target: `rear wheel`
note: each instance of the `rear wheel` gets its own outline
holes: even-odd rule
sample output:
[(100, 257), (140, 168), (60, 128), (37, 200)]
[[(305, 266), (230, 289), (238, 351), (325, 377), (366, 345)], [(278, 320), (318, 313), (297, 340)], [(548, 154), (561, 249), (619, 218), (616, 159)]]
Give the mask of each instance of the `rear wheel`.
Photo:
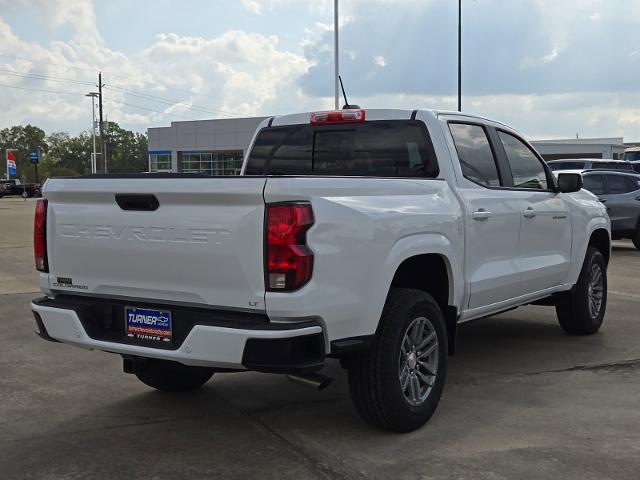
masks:
[(560, 325), (567, 333), (579, 335), (588, 335), (596, 333), (601, 327), (605, 314), (607, 299), (607, 279), (606, 264), (601, 253), (595, 247), (588, 247), (583, 266), (578, 281), (571, 292), (565, 294), (556, 302), (556, 311)]
[(439, 306), (431, 296), (421, 291), (409, 289), (392, 289), (389, 294), (381, 318), (379, 330), (370, 349), (348, 359), (348, 375), (351, 394), (356, 410), (365, 421), (386, 429), (399, 432), (408, 432), (423, 426), (435, 411), (441, 396), (445, 382), (447, 365), (447, 341), (445, 321)]
[(149, 386), (159, 390), (173, 392), (183, 392), (193, 390), (202, 386), (212, 377), (214, 370), (210, 368), (202, 367), (187, 366), (176, 362), (154, 359), (149, 359), (141, 365), (135, 373), (138, 379)]
[(636, 249), (640, 250), (640, 221), (637, 227), (634, 234), (632, 238), (632, 241)]

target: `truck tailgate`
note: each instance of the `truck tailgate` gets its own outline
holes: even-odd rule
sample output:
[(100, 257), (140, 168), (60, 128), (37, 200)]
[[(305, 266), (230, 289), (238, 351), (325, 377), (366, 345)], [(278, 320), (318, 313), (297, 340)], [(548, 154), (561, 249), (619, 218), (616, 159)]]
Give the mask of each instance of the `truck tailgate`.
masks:
[[(257, 177), (187, 178), (177, 176), (169, 178), (106, 178), (54, 179), (47, 182), (43, 194), (48, 200), (47, 236), (50, 272), (49, 283), (53, 292), (136, 299), (253, 310), (264, 310), (263, 249), (264, 189), (265, 179)], [(157, 198), (159, 206), (154, 210), (125, 210), (116, 201), (116, 194), (133, 195), (133, 199)]]

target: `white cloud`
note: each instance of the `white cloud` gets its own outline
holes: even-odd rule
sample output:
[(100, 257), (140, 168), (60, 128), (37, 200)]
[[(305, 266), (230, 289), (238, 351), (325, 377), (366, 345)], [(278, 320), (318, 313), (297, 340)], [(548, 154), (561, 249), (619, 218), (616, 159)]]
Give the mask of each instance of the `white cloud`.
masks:
[(256, 0), (241, 0), (241, 2), (244, 8), (245, 8), (251, 12), (258, 15), (262, 14), (263, 9), (263, 5)]
[[(22, 76), (0, 74), (0, 85), (76, 93), (68, 95), (0, 87), (0, 127), (29, 122), (43, 126), (49, 131), (63, 129), (74, 132), (89, 125), (90, 102), (83, 94), (92, 89), (98, 69), (103, 71), (105, 79), (105, 105), (108, 118), (138, 130), (179, 119), (268, 114), (332, 107), (333, 1), (315, 0), (304, 3), (311, 15), (305, 20), (306, 32), (297, 47), (283, 48), (279, 36), (236, 29), (205, 36), (162, 32), (135, 51), (124, 54), (106, 43), (98, 31), (93, 3), (89, 0), (0, 0), (0, 69), (65, 79), (72, 78), (74, 82), (29, 79)], [(520, 1), (486, 0), (463, 3), (465, 11), (463, 90), (463, 109), (501, 120), (535, 138), (573, 136), (621, 136), (640, 140), (640, 88), (634, 80), (640, 73), (640, 3), (621, 0), (530, 0), (525, 8)], [(423, 0), (352, 0), (341, 2), (341, 68), (351, 100), (367, 108), (384, 107), (455, 109), (455, 26), (457, 1)], [(243, 11), (261, 15), (262, 32), (281, 32), (289, 6), (299, 7), (299, 0), (242, 0)], [(51, 36), (57, 40), (40, 44), (20, 38), (5, 19), (13, 12), (32, 14), (53, 30), (58, 29), (64, 34)], [(147, 93), (169, 101), (144, 97)], [(122, 89), (144, 94), (137, 97)]]
[[(7, 107), (0, 109), (0, 127), (29, 122), (44, 127), (47, 131), (65, 129), (76, 131), (86, 128), (90, 122), (90, 101), (83, 95), (93, 89), (98, 70), (103, 71), (105, 113), (109, 119), (139, 130), (155, 124), (166, 124), (172, 120), (255, 115), (278, 111), (275, 104), (282, 104), (281, 99), (286, 97), (292, 111), (298, 99), (297, 79), (308, 69), (309, 63), (302, 56), (280, 49), (278, 36), (231, 30), (212, 38), (181, 36), (173, 33), (159, 34), (148, 48), (131, 55), (114, 50), (105, 45), (98, 35), (88, 37), (86, 24), (69, 23), (74, 29), (70, 40), (56, 40), (45, 46), (20, 39), (0, 16), (0, 104)], [(93, 22), (92, 30), (97, 32), (94, 18), (89, 15), (84, 19)]]

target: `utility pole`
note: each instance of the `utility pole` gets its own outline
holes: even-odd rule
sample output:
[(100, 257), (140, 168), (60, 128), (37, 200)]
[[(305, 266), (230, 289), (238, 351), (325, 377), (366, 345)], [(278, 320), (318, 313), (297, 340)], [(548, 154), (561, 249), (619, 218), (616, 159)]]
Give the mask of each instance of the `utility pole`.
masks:
[(103, 113), (102, 78), (101, 71), (98, 78), (98, 86), (99, 108), (99, 126), (101, 146), (101, 157), (103, 161), (103, 165), (104, 173), (107, 173), (106, 143), (105, 142), (105, 133), (103, 127)]
[(91, 92), (85, 95), (91, 98), (92, 106), (92, 131), (93, 147), (93, 151), (91, 161), (91, 173), (96, 175), (97, 171), (96, 143), (96, 133), (95, 102), (95, 97), (99, 97), (99, 94), (95, 92)]
[(339, 108), (339, 23), (338, 0), (334, 0), (334, 49), (335, 79), (334, 77), (335, 87), (335, 109), (338, 110)]
[(462, 46), (462, 0), (459, 0), (458, 19), (458, 111), (461, 112), (462, 110)]

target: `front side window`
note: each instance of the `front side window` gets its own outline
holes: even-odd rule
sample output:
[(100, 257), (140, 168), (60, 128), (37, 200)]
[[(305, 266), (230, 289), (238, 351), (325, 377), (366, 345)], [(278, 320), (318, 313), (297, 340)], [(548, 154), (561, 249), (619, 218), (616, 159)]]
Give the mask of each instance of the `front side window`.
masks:
[(584, 175), (583, 178), (583, 188), (587, 190), (596, 195), (602, 195), (604, 192), (604, 188), (603, 179), (602, 175)]
[(500, 179), (494, 155), (485, 131), (483, 127), (477, 125), (458, 123), (450, 123), (449, 126), (457, 152), (463, 175), (468, 179), (476, 183), (489, 187), (497, 187), (501, 185)]
[(507, 159), (511, 169), (515, 188), (547, 190), (548, 186), (547, 174), (542, 163), (529, 147), (524, 144), (521, 140), (505, 132), (497, 131), (506, 153)]

